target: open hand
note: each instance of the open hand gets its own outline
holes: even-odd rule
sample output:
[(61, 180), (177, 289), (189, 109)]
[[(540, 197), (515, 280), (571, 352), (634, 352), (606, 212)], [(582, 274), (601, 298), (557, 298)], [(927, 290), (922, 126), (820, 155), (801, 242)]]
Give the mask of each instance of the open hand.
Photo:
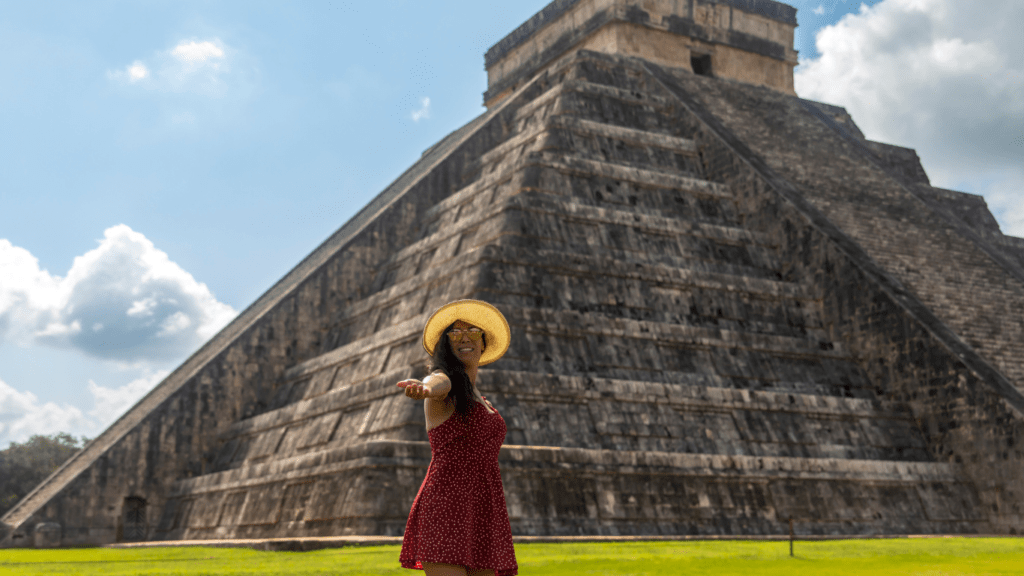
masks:
[(430, 397), (431, 390), (421, 381), (414, 379), (408, 379), (397, 383), (397, 386), (405, 389), (405, 395), (410, 398), (416, 400), (421, 400)]

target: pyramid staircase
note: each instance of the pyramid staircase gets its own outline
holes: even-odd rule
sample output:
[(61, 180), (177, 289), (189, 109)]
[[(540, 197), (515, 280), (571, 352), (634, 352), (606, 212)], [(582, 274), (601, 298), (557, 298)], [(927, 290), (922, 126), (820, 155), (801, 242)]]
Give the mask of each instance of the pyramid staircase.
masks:
[(230, 538), (364, 534), (400, 535), (430, 458), (421, 403), (408, 400), (394, 384), (401, 379), (426, 373), (419, 333), (430, 313), (445, 302), (466, 297), (487, 300), (503, 311), (512, 327), (512, 343), (504, 359), (480, 371), (479, 387), (504, 417), (508, 430), (500, 460), (513, 535), (627, 534), (780, 534), (792, 517), (803, 534), (976, 533), (984, 523), (976, 490), (947, 462), (936, 462), (908, 403), (893, 400), (871, 380), (844, 342), (831, 340), (815, 284), (786, 279), (785, 264), (769, 235), (751, 227), (735, 189), (710, 177), (709, 160), (683, 120), (687, 109), (642, 67), (584, 51), (545, 71), (473, 127), (491, 135), (494, 145), (478, 154), (463, 154), (446, 180), (451, 193), (421, 214), (416, 240), (390, 256), (374, 279), (368, 296), (343, 307), (322, 338), (322, 354), (288, 368), (271, 397), (219, 434), (217, 454), (204, 474), (175, 481), (154, 535), (159, 539)]

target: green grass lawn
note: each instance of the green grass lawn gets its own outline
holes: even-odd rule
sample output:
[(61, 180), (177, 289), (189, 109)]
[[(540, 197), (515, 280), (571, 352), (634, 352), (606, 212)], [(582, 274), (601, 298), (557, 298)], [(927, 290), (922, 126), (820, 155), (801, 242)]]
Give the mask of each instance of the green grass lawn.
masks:
[[(949, 575), (1024, 575), (1024, 538), (951, 538), (947, 539), (850, 540), (819, 542), (796, 542), (795, 557), (788, 556), (788, 542), (749, 542), (723, 541), (553, 544), (519, 544), (515, 546), (521, 575), (691, 575), (872, 575), (885, 574), (930, 576)], [(133, 549), (0, 550), (0, 574), (123, 575), (242, 575), (372, 575), (423, 574), (398, 566), (399, 545), (368, 547), (354, 547), (305, 552), (260, 552), (244, 549), (198, 547)]]

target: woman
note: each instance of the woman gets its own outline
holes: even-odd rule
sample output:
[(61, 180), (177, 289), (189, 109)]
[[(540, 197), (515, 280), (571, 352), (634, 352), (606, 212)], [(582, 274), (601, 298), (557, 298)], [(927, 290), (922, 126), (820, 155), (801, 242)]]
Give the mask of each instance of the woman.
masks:
[(506, 352), (510, 341), (510, 331), (504, 316), (490, 304), (476, 300), (459, 300), (441, 307), (427, 321), (423, 334), (423, 347), (432, 358), (431, 373), (422, 381), (411, 379), (397, 383), (410, 399), (423, 400), (432, 457), (427, 473), (412, 506), (404, 535), (400, 561), (404, 568), (424, 569), (426, 576), (510, 576), (518, 573), (497, 456), (506, 434), (505, 421), (475, 387), (478, 367), (496, 361)]

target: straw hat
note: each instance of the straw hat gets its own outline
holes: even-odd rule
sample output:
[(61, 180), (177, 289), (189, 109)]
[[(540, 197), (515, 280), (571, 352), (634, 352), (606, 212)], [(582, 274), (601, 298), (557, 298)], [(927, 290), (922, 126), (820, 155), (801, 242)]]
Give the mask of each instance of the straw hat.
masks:
[(446, 304), (433, 313), (426, 323), (422, 339), (423, 346), (428, 355), (433, 355), (436, 344), (447, 327), (457, 320), (461, 320), (482, 329), (486, 335), (486, 345), (478, 365), (489, 364), (499, 359), (507, 350), (510, 344), (510, 328), (505, 318), (499, 310), (490, 304), (479, 300), (463, 299)]

